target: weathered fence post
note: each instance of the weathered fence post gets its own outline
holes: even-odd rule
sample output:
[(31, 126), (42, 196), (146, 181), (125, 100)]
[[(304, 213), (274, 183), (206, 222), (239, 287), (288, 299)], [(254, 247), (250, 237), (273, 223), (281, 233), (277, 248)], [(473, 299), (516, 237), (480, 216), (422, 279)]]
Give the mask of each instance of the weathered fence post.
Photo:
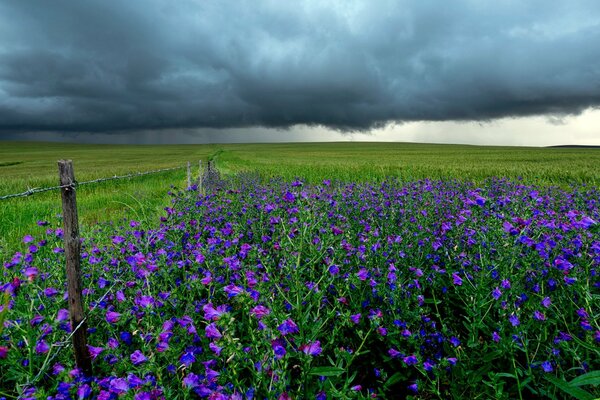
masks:
[(76, 200), (75, 181), (72, 160), (59, 160), (58, 164), (61, 190), (63, 214), (64, 240), (68, 294), (68, 300), (71, 326), (74, 331), (72, 337), (76, 363), (77, 367), (86, 375), (91, 376), (92, 372), (91, 359), (87, 345), (87, 325), (84, 314), (82, 300), (82, 288), (80, 268), (80, 250), (81, 246), (79, 234), (78, 216)]
[(189, 160), (187, 163), (187, 188), (190, 188), (191, 186), (191, 166)]
[(198, 185), (198, 191), (201, 192), (202, 192), (203, 176), (202, 160), (199, 160), (199, 166)]

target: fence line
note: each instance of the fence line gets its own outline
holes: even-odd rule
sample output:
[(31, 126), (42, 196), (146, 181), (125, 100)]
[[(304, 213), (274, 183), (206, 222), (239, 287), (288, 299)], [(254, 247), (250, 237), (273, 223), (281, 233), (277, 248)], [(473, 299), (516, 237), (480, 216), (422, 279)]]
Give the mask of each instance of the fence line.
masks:
[(157, 173), (167, 171), (180, 169), (187, 168), (183, 166), (175, 167), (141, 172), (135, 173), (119, 176), (116, 175), (112, 177), (100, 178), (92, 180), (81, 182), (75, 182), (71, 184), (65, 185), (59, 185), (51, 187), (41, 188), (33, 188), (21, 193), (12, 194), (0, 196), (0, 200), (4, 200), (12, 198), (25, 197), (38, 193), (54, 190), (70, 187), (102, 182), (106, 181), (123, 179)]

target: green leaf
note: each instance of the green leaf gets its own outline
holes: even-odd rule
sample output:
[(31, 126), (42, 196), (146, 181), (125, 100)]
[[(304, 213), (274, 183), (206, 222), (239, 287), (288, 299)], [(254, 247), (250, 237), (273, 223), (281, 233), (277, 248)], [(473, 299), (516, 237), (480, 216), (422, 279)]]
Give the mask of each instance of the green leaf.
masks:
[(323, 366), (321, 367), (317, 367), (313, 368), (309, 371), (309, 375), (324, 376), (328, 377), (333, 376), (338, 376), (344, 373), (346, 369), (338, 367)]
[(596, 370), (577, 377), (570, 381), (569, 384), (572, 386), (595, 385), (600, 384), (600, 370)]
[(505, 377), (514, 379), (518, 378), (513, 374), (507, 373), (495, 373), (497, 374), (493, 374), (497, 377)]
[(569, 383), (561, 379), (558, 379), (552, 376), (548, 376), (550, 377), (545, 377), (546, 380), (554, 384), (556, 387), (578, 400), (593, 400), (596, 398), (592, 394), (578, 387), (571, 386)]
[(596, 354), (600, 354), (600, 352), (599, 350), (580, 339), (575, 336), (572, 336), (572, 339), (579, 344), (584, 347), (596, 353)]
[(403, 380), (404, 380), (404, 376), (402, 373), (398, 372), (397, 372), (388, 378), (384, 385), (384, 389), (385, 387), (386, 389), (395, 384)]

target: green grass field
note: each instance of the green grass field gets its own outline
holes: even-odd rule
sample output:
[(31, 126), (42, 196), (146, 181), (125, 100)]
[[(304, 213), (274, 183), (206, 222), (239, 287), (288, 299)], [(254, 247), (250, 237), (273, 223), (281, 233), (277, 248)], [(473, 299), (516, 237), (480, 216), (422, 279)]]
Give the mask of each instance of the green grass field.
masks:
[[(528, 148), (396, 143), (365, 143), (355, 142), (333, 143), (192, 145), (131, 146), (125, 145), (86, 145), (74, 144), (3, 142), (0, 148), (0, 195), (22, 192), (30, 188), (53, 186), (58, 182), (56, 160), (61, 159), (73, 159), (77, 181), (184, 165), (187, 160), (191, 161), (197, 175), (197, 160), (215, 159), (218, 169), (225, 174), (247, 171), (259, 172), (264, 177), (281, 176), (287, 179), (298, 177), (314, 182), (324, 179), (338, 179), (348, 181), (380, 180), (388, 176), (408, 180), (427, 178), (436, 179), (458, 178), (480, 182), (489, 177), (523, 178), (526, 183), (567, 187), (572, 184), (600, 185), (600, 149), (589, 148)], [(169, 200), (167, 193), (171, 185), (182, 188), (186, 180), (185, 169), (152, 175), (79, 187), (77, 192), (80, 220), (84, 231), (96, 223), (127, 217), (141, 220), (156, 221), (156, 216)], [(57, 190), (27, 197), (0, 202), (0, 255), (11, 252), (24, 235), (43, 229), (35, 224), (39, 220), (48, 220), (57, 225), (60, 212), (60, 195)]]

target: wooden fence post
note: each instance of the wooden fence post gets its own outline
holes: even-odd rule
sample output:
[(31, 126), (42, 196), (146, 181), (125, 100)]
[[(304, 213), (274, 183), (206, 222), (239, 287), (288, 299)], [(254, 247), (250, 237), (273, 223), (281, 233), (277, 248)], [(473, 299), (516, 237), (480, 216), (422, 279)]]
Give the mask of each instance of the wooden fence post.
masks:
[(189, 160), (187, 163), (187, 188), (190, 188), (191, 186), (191, 168)]
[(81, 274), (80, 269), (80, 252), (81, 246), (79, 234), (79, 230), (73, 165), (71, 160), (59, 160), (58, 165), (61, 189), (63, 214), (64, 240), (68, 294), (68, 301), (71, 326), (73, 330), (72, 340), (77, 367), (87, 376), (92, 376), (91, 358), (87, 346), (87, 325), (83, 311)]
[(203, 175), (202, 160), (199, 160), (199, 166), (198, 185), (198, 191), (201, 192), (202, 192)]

